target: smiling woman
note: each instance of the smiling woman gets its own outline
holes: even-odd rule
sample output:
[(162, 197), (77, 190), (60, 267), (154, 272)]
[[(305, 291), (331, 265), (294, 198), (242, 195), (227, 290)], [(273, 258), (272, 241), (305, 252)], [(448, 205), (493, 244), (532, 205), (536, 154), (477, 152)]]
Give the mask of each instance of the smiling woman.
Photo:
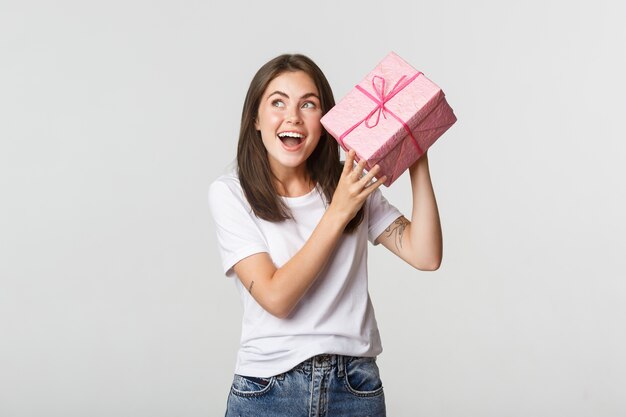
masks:
[[(306, 161), (317, 146), (320, 139), (322, 129), (320, 121), (322, 115), (318, 90), (314, 82), (308, 74), (303, 71), (291, 71), (282, 73), (274, 78), (266, 88), (268, 92), (263, 95), (255, 122), (255, 127), (260, 134), (267, 153), (271, 169), (280, 187), (278, 191), (280, 195), (291, 197), (301, 195), (309, 191), (311, 182), (307, 174)], [(307, 179), (303, 182), (298, 180)]]
[[(319, 120), (335, 103), (331, 88), (325, 76), (318, 66), (305, 55), (280, 55), (262, 66), (252, 79), (243, 107), (237, 154), (238, 176), (243, 192), (255, 215), (267, 221), (282, 221), (291, 218), (290, 210), (279, 196), (300, 195), (316, 183), (327, 200), (331, 200), (337, 186), (341, 172), (338, 144), (322, 127)], [(273, 159), (276, 172), (272, 170), (270, 149), (280, 149), (278, 133), (290, 132), (301, 133), (306, 141), (317, 141), (316, 145), (306, 160), (304, 182), (284, 184), (289, 177), (280, 179), (281, 165), (276, 166), (277, 159)], [(363, 210), (359, 210), (346, 227), (346, 231), (353, 231), (363, 219)], [(294, 144), (285, 144), (287, 149)]]
[[(307, 57), (300, 55), (282, 55), (266, 63), (253, 78), (244, 103), (237, 158), (237, 171), (220, 177), (210, 186), (209, 203), (215, 221), (225, 275), (234, 278), (244, 305), (241, 342), (227, 407), (227, 416), (260, 415), (303, 417), (311, 415), (344, 416), (350, 414), (380, 417), (385, 415), (384, 391), (375, 360), (382, 347), (367, 286), (367, 242), (380, 243), (413, 265), (438, 265), (437, 249), (441, 232), (425, 158), (411, 170), (415, 202), (420, 200), (420, 219), (424, 227), (414, 228), (393, 205), (389, 204), (378, 189), (387, 177), (376, 178), (378, 165), (364, 174), (365, 159), (354, 165), (355, 151), (348, 151), (345, 164), (340, 164), (338, 143), (321, 127), (320, 119), (334, 104), (332, 92), (321, 70)], [(436, 247), (425, 263), (416, 255), (412, 240)]]

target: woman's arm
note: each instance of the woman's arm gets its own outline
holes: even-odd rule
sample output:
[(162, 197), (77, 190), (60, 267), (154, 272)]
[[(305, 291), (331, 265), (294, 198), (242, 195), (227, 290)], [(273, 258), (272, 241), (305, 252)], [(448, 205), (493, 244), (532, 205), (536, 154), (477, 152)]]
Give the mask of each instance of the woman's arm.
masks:
[(385, 181), (385, 176), (369, 185), (368, 184), (379, 171), (378, 165), (361, 178), (365, 164), (364, 159), (353, 170), (354, 152), (350, 151), (347, 156), (343, 171), (331, 203), (320, 221), (305, 244), (289, 261), (279, 268), (275, 266), (267, 253), (258, 253), (243, 259), (234, 265), (234, 270), (243, 284), (259, 304), (272, 315), (281, 318), (286, 318), (314, 281), (333, 251), (347, 224), (354, 217), (369, 195)]
[(427, 152), (415, 162), (409, 169), (411, 181), (413, 206), (412, 210), (411, 221), (407, 220), (404, 216), (398, 218), (377, 238), (377, 242), (382, 244), (388, 249), (417, 269), (431, 271), (438, 269), (442, 259), (442, 234), (439, 214), (429, 172)]

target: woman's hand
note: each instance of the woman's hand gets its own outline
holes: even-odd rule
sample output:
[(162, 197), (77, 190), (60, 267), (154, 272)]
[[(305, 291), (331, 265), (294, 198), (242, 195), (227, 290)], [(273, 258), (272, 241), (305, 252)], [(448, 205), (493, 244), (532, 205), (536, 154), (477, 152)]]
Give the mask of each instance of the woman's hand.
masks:
[(353, 218), (362, 206), (369, 195), (384, 183), (387, 177), (384, 176), (371, 183), (372, 180), (380, 170), (380, 166), (376, 165), (366, 174), (362, 175), (367, 161), (363, 159), (354, 167), (355, 154), (354, 150), (350, 150), (347, 155), (341, 176), (328, 210), (334, 212), (345, 225)]

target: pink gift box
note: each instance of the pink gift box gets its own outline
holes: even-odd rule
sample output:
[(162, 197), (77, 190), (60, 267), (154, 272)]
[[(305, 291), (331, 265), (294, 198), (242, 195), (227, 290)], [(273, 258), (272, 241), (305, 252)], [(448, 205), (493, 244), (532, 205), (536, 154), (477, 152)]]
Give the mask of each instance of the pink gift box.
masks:
[(393, 52), (391, 52), (352, 90), (321, 118), (321, 123), (340, 144), (344, 150), (355, 149), (357, 161), (364, 158), (368, 161), (366, 170), (377, 164), (382, 168), (379, 176), (387, 175), (386, 186), (390, 185), (422, 155), (450, 126), (456, 122), (456, 118), (446, 100), (443, 92), (439, 87)]

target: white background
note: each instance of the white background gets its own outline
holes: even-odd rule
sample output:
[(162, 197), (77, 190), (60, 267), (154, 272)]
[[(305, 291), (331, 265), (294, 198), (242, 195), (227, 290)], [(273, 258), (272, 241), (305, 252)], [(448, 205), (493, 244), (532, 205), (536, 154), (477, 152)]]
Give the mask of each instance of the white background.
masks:
[[(625, 131), (623, 124), (626, 101), (626, 4), (621, 1), (394, 1), (228, 2), (115, 0), (111, 1), (1, 1), (0, 14), (0, 417), (223, 416), (238, 344), (241, 309), (233, 283), (222, 275), (207, 199), (208, 186), (234, 159), (241, 108), (250, 79), (261, 64), (283, 52), (307, 53), (324, 70), (339, 99), (392, 49), (442, 87), (459, 120), (428, 152), (443, 225), (446, 254), (440, 271), (416, 272), (379, 246), (370, 251), (370, 286), (385, 350), (379, 359), (390, 416), (547, 416), (626, 416), (626, 243)], [(406, 175), (383, 193), (408, 215), (410, 208), (410, 187)]]

